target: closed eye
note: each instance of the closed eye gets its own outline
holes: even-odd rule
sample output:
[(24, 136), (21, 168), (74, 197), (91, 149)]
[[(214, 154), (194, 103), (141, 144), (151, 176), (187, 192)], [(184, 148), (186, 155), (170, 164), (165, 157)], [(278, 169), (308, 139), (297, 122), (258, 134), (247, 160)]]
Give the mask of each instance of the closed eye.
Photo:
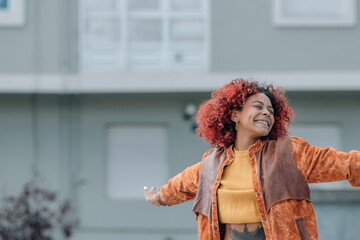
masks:
[[(254, 107), (260, 110), (264, 109), (263, 108), (262, 106), (258, 105), (251, 105)], [(271, 108), (267, 110), (271, 113), (270, 114), (274, 115), (274, 112), (272, 108)]]

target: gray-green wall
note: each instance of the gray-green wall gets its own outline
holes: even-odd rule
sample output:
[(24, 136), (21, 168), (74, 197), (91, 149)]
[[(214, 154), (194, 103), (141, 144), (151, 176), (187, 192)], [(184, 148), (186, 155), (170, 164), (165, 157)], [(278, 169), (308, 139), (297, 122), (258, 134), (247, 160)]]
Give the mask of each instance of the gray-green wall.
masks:
[[(69, 197), (76, 208), (74, 213), (82, 222), (74, 238), (79, 240), (118, 239), (195, 239), (196, 224), (190, 203), (169, 208), (155, 208), (142, 201), (108, 201), (104, 193), (105, 142), (104, 128), (107, 123), (126, 122), (165, 122), (169, 127), (169, 175), (172, 176), (186, 167), (200, 160), (203, 152), (210, 147), (191, 131), (191, 122), (182, 119), (184, 105), (189, 102), (199, 103), (209, 97), (210, 93), (140, 94), (86, 94), (68, 95), (46, 94), (0, 94), (0, 184), (2, 196), (19, 192), (24, 182), (31, 178), (33, 172), (38, 171), (45, 186), (61, 192), (61, 197)], [(211, 72), (271, 71), (360, 70), (359, 27), (345, 28), (274, 28), (271, 24), (271, 1), (239, 1), (232, 0), (224, 2), (211, 1)], [(57, 73), (78, 72), (78, 56), (77, 1), (63, 0), (26, 0), (26, 26), (19, 28), (0, 28), (0, 74)], [(288, 96), (297, 116), (295, 123), (338, 123), (342, 128), (344, 150), (359, 149), (360, 129), (357, 124), (360, 114), (360, 92), (289, 92)], [(316, 202), (315, 208), (318, 219), (320, 239), (359, 239), (359, 205), (340, 200), (336, 203)]]
[(337, 27), (327, 28), (275, 28), (271, 22), (271, 1), (261, 0), (259, 1), (231, 0), (226, 2), (212, 1), (211, 22), (211, 43), (212, 41), (211, 53), (212, 57), (211, 66), (212, 71), (281, 71), (316, 70), (359, 70), (360, 66), (360, 50), (359, 46), (360, 32), (359, 23), (355, 27), (347, 28), (341, 28)]
[[(190, 203), (172, 207), (157, 208), (147, 204), (144, 200), (126, 201), (109, 201), (105, 195), (106, 143), (105, 129), (108, 123), (134, 122), (139, 123), (165, 123), (169, 128), (169, 177), (173, 176), (188, 166), (200, 161), (202, 155), (209, 147), (202, 139), (198, 139), (191, 129), (192, 122), (183, 119), (183, 110), (186, 103), (192, 102), (198, 104), (209, 97), (209, 93), (188, 93), (186, 94), (100, 94), (72, 95), (62, 100), (64, 96), (46, 95), (1, 95), (0, 108), (0, 137), (2, 157), (0, 171), (2, 187), (8, 193), (15, 193), (19, 191), (22, 184), (31, 177), (33, 166), (38, 170), (45, 186), (57, 190), (63, 189), (64, 182), (70, 184), (69, 196), (76, 208), (74, 213), (81, 221), (81, 226), (77, 231), (74, 239), (141, 239), (145, 236), (149, 239), (194, 239), (196, 232), (196, 224)], [(288, 96), (297, 116), (297, 122), (328, 123), (339, 123), (343, 132), (344, 150), (358, 149), (359, 135), (358, 120), (360, 116), (360, 108), (358, 104), (360, 97), (356, 92), (304, 93), (291, 92)], [(321, 239), (329, 239), (329, 234), (335, 239), (341, 239), (342, 234), (353, 237), (344, 239), (359, 239), (357, 227), (360, 223), (358, 217), (359, 205), (347, 203), (339, 195), (340, 203), (328, 203), (316, 202), (315, 206)], [(63, 163), (61, 151), (65, 149), (63, 141), (64, 131), (69, 131), (68, 136), (69, 170), (68, 176), (61, 171)], [(139, 153), (134, 155), (134, 160), (145, 155), (139, 145)], [(61, 122), (65, 118), (69, 120), (68, 126), (64, 126)], [(156, 174), (156, 170), (151, 170), (148, 175)], [(136, 169), (128, 169), (133, 172), (136, 178)], [(328, 228), (335, 229), (329, 232)]]
[(74, 72), (77, 68), (77, 58), (78, 54), (77, 41), (78, 34), (77, 29), (77, 0), (73, 1), (65, 0), (61, 1), (57, 0), (26, 0), (26, 22), (24, 26), (12, 28), (0, 27), (0, 73), (58, 73), (62, 71), (62, 65), (70, 66), (68, 71)]
[[(225, 2), (211, 1), (211, 16), (210, 20), (211, 44), (210, 54), (211, 58), (210, 71), (281, 71), (304, 70), (360, 70), (360, 50), (358, 40), (360, 36), (359, 23), (355, 27), (345, 28), (336, 27), (324, 28), (275, 28), (271, 22), (271, 1), (243, 1), (230, 0)], [(0, 73), (46, 73), (61, 72), (65, 65), (70, 72), (76, 72), (78, 68), (78, 25), (77, 0), (73, 1), (65, 0), (61, 1), (57, 0), (26, 0), (26, 23), (24, 27), (18, 28), (0, 28)]]

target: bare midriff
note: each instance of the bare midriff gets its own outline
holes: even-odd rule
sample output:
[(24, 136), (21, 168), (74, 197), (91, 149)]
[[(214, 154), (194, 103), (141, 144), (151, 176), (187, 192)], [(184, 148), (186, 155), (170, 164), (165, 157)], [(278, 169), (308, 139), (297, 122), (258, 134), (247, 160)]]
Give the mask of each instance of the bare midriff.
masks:
[(224, 240), (265, 240), (266, 238), (264, 232), (263, 227), (261, 222), (257, 223), (239, 224), (225, 224), (225, 236)]

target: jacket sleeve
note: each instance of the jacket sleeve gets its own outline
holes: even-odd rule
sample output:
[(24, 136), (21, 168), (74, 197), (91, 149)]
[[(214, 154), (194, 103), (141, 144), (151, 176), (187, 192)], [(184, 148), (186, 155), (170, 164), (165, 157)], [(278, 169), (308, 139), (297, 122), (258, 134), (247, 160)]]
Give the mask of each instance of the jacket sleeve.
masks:
[(355, 187), (360, 187), (360, 152), (352, 150), (348, 153), (337, 151), (333, 147), (323, 148), (312, 146), (301, 138), (291, 137), (291, 143), (296, 163), (301, 173), (304, 177), (306, 181), (310, 183), (329, 182), (347, 180), (349, 180), (350, 184)]
[[(185, 170), (169, 180), (167, 184), (161, 187), (160, 195), (160, 199), (164, 204), (169, 205), (173, 205), (182, 203), (188, 201), (192, 200), (195, 198), (197, 191), (200, 172), (202, 162), (198, 163), (185, 169)], [(202, 161), (206, 156), (210, 150), (203, 155)]]

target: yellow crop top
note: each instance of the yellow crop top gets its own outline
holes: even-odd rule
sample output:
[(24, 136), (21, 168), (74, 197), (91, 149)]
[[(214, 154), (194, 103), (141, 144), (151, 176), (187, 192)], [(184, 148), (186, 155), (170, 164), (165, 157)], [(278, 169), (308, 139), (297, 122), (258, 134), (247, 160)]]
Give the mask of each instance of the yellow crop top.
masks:
[(248, 151), (237, 151), (234, 147), (234, 161), (229, 165), (225, 167), (219, 187), (217, 191), (219, 221), (224, 224), (237, 224), (261, 222), (259, 211), (256, 204), (253, 184), (252, 181), (252, 173), (249, 155)]

